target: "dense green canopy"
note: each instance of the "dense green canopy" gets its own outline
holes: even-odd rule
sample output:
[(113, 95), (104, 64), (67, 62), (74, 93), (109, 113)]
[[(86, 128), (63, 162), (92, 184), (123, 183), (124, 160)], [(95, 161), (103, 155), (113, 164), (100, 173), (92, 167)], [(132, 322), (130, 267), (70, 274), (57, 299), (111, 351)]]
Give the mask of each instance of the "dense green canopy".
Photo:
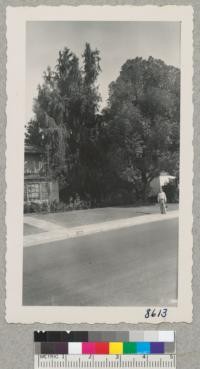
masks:
[(180, 111), (180, 73), (178, 69), (166, 65), (163, 61), (153, 59), (151, 56), (147, 61), (140, 58), (129, 60), (123, 65), (119, 76), (115, 82), (111, 83), (109, 95), (109, 104), (107, 112), (108, 135), (113, 138), (110, 147), (110, 156), (112, 163), (120, 177), (122, 177), (126, 180), (133, 183), (134, 188), (138, 195), (144, 197), (148, 196), (149, 184), (163, 170), (168, 171), (172, 174), (178, 175), (179, 157), (179, 133)]

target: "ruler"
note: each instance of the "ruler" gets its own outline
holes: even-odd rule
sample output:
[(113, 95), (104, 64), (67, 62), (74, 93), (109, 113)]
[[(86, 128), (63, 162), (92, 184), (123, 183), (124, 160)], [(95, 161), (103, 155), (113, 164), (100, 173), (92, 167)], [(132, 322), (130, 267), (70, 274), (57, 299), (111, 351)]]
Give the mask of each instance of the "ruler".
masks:
[(151, 368), (160, 369), (167, 368), (176, 369), (176, 354), (148, 355), (94, 355), (56, 355), (34, 354), (34, 369), (41, 369), (45, 368), (50, 369), (59, 368), (68, 369), (75, 368), (80, 369), (85, 368), (89, 368), (93, 369), (98, 368), (105, 368), (132, 369), (138, 368), (143, 369)]

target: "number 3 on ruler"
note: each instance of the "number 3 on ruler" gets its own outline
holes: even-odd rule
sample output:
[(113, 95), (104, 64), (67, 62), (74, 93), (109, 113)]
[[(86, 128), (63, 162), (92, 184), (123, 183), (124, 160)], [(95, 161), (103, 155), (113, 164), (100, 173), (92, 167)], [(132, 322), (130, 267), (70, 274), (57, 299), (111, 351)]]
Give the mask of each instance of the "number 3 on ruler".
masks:
[(149, 308), (147, 309), (146, 310), (145, 318), (147, 319), (152, 317), (152, 318), (156, 317), (160, 317), (165, 318), (167, 315), (168, 310), (167, 308), (157, 309), (154, 308), (154, 309)]

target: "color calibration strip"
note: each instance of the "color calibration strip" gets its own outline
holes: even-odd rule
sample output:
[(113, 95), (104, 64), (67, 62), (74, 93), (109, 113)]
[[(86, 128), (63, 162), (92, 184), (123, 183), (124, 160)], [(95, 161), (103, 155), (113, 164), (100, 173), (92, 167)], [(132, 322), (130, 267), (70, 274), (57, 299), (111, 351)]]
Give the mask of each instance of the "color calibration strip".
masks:
[(108, 355), (141, 354), (170, 354), (174, 353), (175, 349), (174, 344), (169, 343), (165, 342), (86, 342), (83, 343), (79, 342), (51, 342), (49, 343), (45, 342), (39, 343), (35, 343), (35, 354), (39, 355), (43, 354), (50, 355), (57, 354), (94, 355)]
[(108, 331), (102, 332), (93, 331), (89, 332), (84, 332), (80, 331), (74, 332), (47, 331), (45, 332), (34, 332), (35, 352), (36, 355), (65, 355), (127, 355), (136, 354), (140, 355), (170, 354), (175, 354), (175, 346), (174, 331), (146, 331), (112, 332)]

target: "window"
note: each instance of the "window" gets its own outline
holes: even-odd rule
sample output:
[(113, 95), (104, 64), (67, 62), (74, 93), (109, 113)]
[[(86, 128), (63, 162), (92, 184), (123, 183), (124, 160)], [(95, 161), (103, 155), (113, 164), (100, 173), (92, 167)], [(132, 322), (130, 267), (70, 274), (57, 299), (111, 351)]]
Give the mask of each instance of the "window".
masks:
[(40, 200), (40, 185), (37, 183), (33, 183), (35, 184), (31, 184), (27, 185), (27, 195), (28, 201)]
[(36, 160), (32, 160), (28, 159), (30, 160), (26, 160), (24, 164), (24, 174), (27, 175), (36, 175), (40, 173), (40, 171), (44, 172), (44, 163), (42, 161)]

